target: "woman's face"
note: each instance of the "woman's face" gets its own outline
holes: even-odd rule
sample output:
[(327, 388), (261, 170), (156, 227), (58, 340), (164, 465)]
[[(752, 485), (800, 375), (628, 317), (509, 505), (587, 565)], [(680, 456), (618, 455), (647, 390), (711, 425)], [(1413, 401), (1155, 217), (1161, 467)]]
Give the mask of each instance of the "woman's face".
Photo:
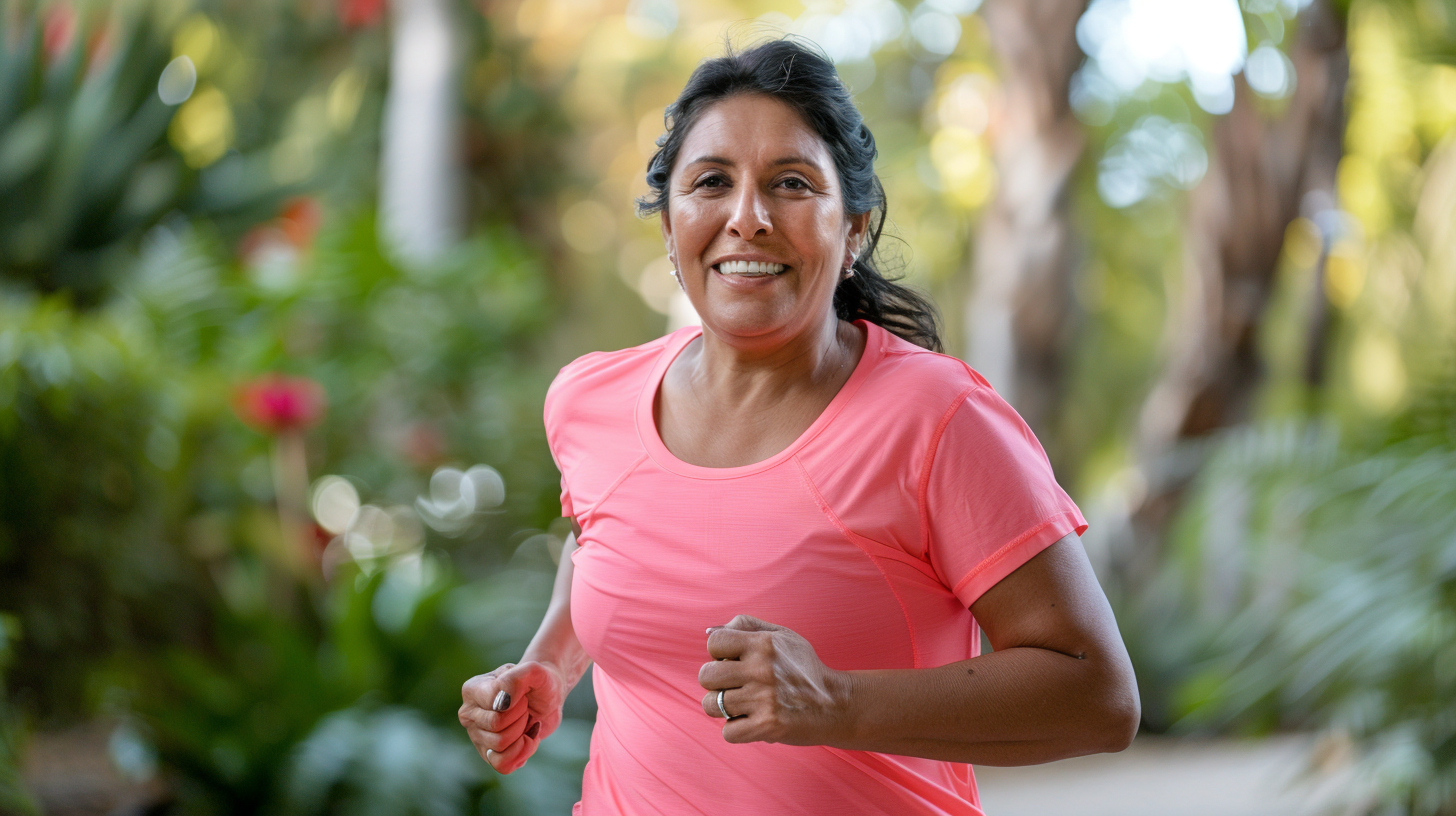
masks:
[(664, 238), (688, 296), (706, 328), (721, 337), (775, 343), (815, 330), (833, 317), (832, 295), (868, 222), (868, 215), (846, 217), (837, 174), (827, 146), (794, 110), (771, 96), (744, 93), (720, 101), (705, 109), (687, 134), (669, 179), (668, 203), (661, 220)]

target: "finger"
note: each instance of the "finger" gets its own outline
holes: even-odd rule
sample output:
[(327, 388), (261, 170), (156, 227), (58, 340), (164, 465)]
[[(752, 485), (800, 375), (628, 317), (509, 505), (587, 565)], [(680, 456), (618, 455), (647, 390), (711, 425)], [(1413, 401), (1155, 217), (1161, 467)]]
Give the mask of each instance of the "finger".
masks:
[(745, 685), (749, 679), (747, 667), (740, 660), (714, 660), (701, 665), (698, 677), (699, 684), (710, 691), (740, 687)]
[(749, 615), (740, 614), (736, 616), (726, 624), (726, 628), (747, 631), (772, 631), (784, 628), (777, 625)]
[[(733, 719), (725, 721), (722, 730), (724, 740), (729, 743), (738, 744), (760, 741), (769, 742), (776, 742), (776, 740), (767, 738), (767, 734), (756, 717), (734, 717)], [(731, 702), (728, 710), (733, 711)]]
[[(727, 708), (727, 714), (736, 719), (744, 716), (750, 712), (747, 695), (742, 689), (736, 688), (724, 690), (723, 701), (723, 708)], [(719, 707), (717, 691), (711, 691), (702, 697), (702, 707), (705, 713), (712, 717), (719, 719), (725, 719), (725, 714)]]
[(707, 650), (710, 656), (719, 660), (729, 660), (742, 658), (748, 651), (755, 639), (761, 636), (756, 632), (719, 627), (713, 629), (707, 639)]
[(543, 685), (546, 680), (544, 668), (535, 662), (522, 665), (512, 665), (504, 671), (498, 670), (492, 685), (480, 687), (484, 701), (476, 700), (477, 704), (486, 709), (499, 712), (510, 712), (523, 707), (522, 703), (527, 701), (530, 691)]
[(467, 704), (462, 706), (458, 713), (458, 717), (462, 725), (469, 729), (473, 727), (488, 731), (499, 732), (504, 730), (526, 717), (528, 713), (528, 706), (517, 706), (512, 709), (502, 712), (496, 712), (473, 705)]
[(464, 702), (475, 705), (483, 709), (490, 710), (500, 688), (498, 677), (513, 668), (515, 664), (507, 663), (490, 672), (472, 677), (462, 685), (462, 697)]
[(508, 774), (520, 768), (534, 752), (538, 741), (529, 737), (523, 736), (499, 751), (492, 750), (488, 751), (486, 759), (499, 773)]
[(532, 718), (524, 715), (501, 729), (488, 729), (473, 725), (467, 727), (467, 733), (471, 736), (472, 741), (476, 741), (476, 735), (480, 737), (478, 744), (485, 748), (496, 750), (503, 750), (519, 738), (530, 728)]

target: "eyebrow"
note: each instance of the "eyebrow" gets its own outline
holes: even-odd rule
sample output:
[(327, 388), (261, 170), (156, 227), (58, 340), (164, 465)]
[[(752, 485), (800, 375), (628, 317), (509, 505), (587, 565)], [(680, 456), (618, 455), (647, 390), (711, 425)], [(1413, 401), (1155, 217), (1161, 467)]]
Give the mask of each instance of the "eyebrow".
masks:
[[(791, 164), (802, 164), (817, 168), (817, 163), (803, 156), (797, 155), (790, 155), (776, 159), (769, 164), (774, 167)], [(693, 160), (688, 164), (711, 163), (719, 164), (730, 167), (735, 167), (737, 163), (725, 157), (714, 155), (704, 155)]]

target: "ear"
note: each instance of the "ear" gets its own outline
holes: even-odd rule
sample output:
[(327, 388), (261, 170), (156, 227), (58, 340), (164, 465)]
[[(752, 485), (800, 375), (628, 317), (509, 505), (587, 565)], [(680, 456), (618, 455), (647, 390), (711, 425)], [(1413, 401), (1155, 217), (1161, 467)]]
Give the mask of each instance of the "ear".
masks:
[(848, 231), (846, 237), (846, 262), (850, 255), (859, 256), (862, 252), (865, 244), (871, 213), (867, 212), (857, 215), (848, 217)]
[(670, 259), (672, 260), (674, 267), (676, 267), (677, 263), (675, 255), (675, 251), (672, 240), (672, 231), (669, 214), (665, 207), (659, 212), (661, 233)]

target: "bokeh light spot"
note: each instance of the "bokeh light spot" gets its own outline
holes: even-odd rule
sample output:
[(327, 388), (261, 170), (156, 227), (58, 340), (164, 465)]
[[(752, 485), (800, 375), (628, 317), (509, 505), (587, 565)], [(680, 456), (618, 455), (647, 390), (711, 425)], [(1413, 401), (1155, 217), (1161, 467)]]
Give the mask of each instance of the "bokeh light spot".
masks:
[(954, 52), (960, 40), (962, 29), (959, 19), (936, 8), (927, 3), (923, 3), (911, 14), (910, 31), (915, 41), (929, 53), (942, 56), (948, 55)]
[(219, 39), (217, 28), (207, 16), (199, 13), (191, 16), (179, 27), (173, 39), (173, 55), (178, 56), (188, 56), (199, 72), (207, 70), (209, 62), (216, 52)]
[(234, 120), (226, 98), (216, 87), (206, 86), (192, 95), (176, 113), (169, 128), (169, 136), (172, 142), (181, 152), (188, 165), (195, 168), (207, 166), (222, 156), (231, 144), (234, 134)]
[(584, 199), (573, 204), (563, 213), (561, 224), (563, 238), (574, 249), (583, 253), (595, 253), (610, 246), (616, 234), (615, 220), (610, 209), (604, 203), (591, 199)]
[(339, 535), (346, 531), (360, 509), (360, 498), (353, 484), (343, 477), (331, 475), (323, 477), (316, 482), (312, 495), (311, 507), (315, 519), (319, 525), (332, 534)]
[(178, 105), (188, 100), (194, 91), (197, 80), (197, 71), (193, 62), (188, 56), (182, 55), (171, 60), (161, 73), (158, 84), (158, 95), (166, 105)]
[(329, 86), (326, 104), (326, 114), (329, 125), (335, 132), (345, 132), (351, 127), (361, 105), (366, 89), (366, 80), (362, 71), (351, 67), (341, 72)]
[(1292, 93), (1295, 83), (1295, 74), (1293, 66), (1286, 55), (1273, 44), (1265, 43), (1257, 48), (1249, 55), (1244, 70), (1246, 80), (1252, 90), (1261, 95), (1270, 98), (1283, 98)]
[(1332, 304), (1343, 309), (1348, 309), (1354, 304), (1363, 289), (1365, 281), (1365, 271), (1363, 266), (1356, 258), (1344, 253), (1331, 254), (1326, 263), (1324, 283), (1326, 295)]
[(1398, 406), (1404, 396), (1407, 384), (1406, 372), (1396, 340), (1388, 334), (1374, 330), (1365, 330), (1358, 335), (1351, 350), (1350, 363), (1354, 393), (1360, 403), (1373, 412), (1383, 414), (1389, 412)]

